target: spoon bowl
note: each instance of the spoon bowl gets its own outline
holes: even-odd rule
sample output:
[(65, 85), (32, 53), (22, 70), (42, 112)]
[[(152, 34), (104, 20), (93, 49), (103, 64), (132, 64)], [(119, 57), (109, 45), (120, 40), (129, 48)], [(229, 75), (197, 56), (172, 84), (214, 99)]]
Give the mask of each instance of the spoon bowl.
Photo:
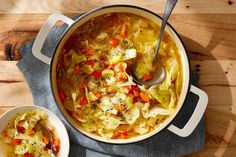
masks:
[(143, 80), (138, 78), (134, 73), (136, 67), (134, 64), (132, 67), (130, 73), (132, 75), (133, 79), (134, 82), (140, 85), (144, 85), (147, 88), (152, 87), (150, 86), (156, 85), (160, 83), (164, 80), (165, 76), (165, 71), (163, 67), (157, 62), (155, 63), (156, 71), (152, 73), (152, 79), (151, 79), (148, 81), (143, 81)]

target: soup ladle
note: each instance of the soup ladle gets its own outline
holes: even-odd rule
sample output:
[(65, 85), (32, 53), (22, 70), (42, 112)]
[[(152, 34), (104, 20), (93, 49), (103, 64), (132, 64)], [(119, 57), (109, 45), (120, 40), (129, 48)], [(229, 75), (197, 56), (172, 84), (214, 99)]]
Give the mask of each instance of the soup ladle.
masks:
[(143, 85), (148, 88), (149, 87), (156, 85), (160, 83), (164, 80), (165, 76), (165, 71), (163, 67), (161, 65), (157, 60), (158, 56), (158, 52), (160, 48), (161, 43), (163, 36), (165, 28), (166, 25), (170, 15), (176, 4), (178, 0), (167, 0), (164, 13), (161, 27), (159, 37), (157, 43), (157, 45), (154, 52), (154, 56), (153, 63), (152, 63), (156, 68), (155, 72), (152, 72), (152, 78), (148, 81), (144, 81), (136, 76), (134, 72), (136, 67), (136, 64), (133, 64), (130, 72), (133, 78), (134, 82), (140, 85)]

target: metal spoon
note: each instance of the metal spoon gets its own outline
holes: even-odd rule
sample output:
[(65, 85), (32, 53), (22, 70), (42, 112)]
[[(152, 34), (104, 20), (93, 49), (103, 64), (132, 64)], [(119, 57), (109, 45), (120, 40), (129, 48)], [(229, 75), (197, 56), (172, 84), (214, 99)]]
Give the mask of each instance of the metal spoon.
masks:
[(54, 141), (53, 143), (53, 137), (51, 131), (49, 129), (39, 122), (37, 123), (37, 127), (41, 129), (44, 136), (46, 136), (49, 140), (51, 149), (50, 147), (51, 151), (50, 152), (51, 157), (55, 157), (55, 155), (53, 151), (53, 145)]
[(160, 83), (164, 80), (165, 76), (165, 71), (164, 69), (157, 60), (158, 54), (163, 36), (166, 24), (172, 11), (174, 8), (178, 0), (167, 0), (163, 17), (160, 33), (156, 48), (155, 49), (154, 57), (153, 61), (153, 65), (155, 65), (157, 70), (156, 71), (152, 73), (152, 79), (146, 82), (138, 78), (137, 77), (134, 73), (136, 66), (135, 64), (132, 65), (131, 70), (130, 72), (133, 78), (134, 82), (135, 82), (140, 85), (145, 85), (143, 86), (147, 87), (147, 88)]

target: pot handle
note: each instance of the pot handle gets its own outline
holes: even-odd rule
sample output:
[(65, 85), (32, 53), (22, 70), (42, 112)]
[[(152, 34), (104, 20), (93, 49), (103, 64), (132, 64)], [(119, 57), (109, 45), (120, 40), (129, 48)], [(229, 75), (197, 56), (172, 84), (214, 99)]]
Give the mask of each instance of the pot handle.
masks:
[(41, 61), (47, 64), (51, 64), (50, 63), (51, 58), (50, 58), (42, 53), (41, 51), (44, 43), (49, 33), (52, 28), (56, 23), (56, 22), (61, 21), (65, 22), (69, 26), (74, 22), (73, 20), (61, 14), (53, 14), (48, 17), (48, 18), (41, 28), (35, 39), (32, 49), (32, 52), (34, 56), (35, 57)]
[(184, 137), (186, 137), (190, 135), (194, 130), (200, 121), (204, 113), (207, 106), (208, 101), (208, 97), (206, 93), (200, 89), (192, 85), (191, 84), (190, 91), (193, 93), (199, 96), (199, 100), (198, 101), (195, 109), (192, 115), (186, 125), (181, 129), (172, 124), (168, 127), (168, 130), (174, 133), (179, 136)]

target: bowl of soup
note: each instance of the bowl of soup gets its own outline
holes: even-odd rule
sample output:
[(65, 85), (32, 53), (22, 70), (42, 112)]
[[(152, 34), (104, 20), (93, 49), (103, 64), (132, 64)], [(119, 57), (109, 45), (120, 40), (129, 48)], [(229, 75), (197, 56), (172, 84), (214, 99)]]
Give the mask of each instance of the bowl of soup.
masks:
[[(207, 95), (200, 89), (190, 84), (190, 65), (188, 57), (182, 41), (177, 33), (171, 25), (167, 24), (158, 57), (158, 61), (165, 70), (166, 75), (163, 81), (159, 84), (146, 88), (145, 86), (136, 84), (130, 74), (131, 65), (136, 64), (134, 72), (136, 76), (144, 81), (150, 80), (157, 67), (151, 64), (154, 57), (154, 51), (160, 31), (161, 18), (153, 12), (140, 7), (125, 5), (113, 5), (96, 9), (81, 15), (78, 19), (74, 20), (59, 14), (55, 14), (51, 15), (42, 27), (35, 40), (32, 50), (34, 56), (43, 62), (50, 65), (50, 74), (51, 90), (55, 101), (68, 123), (81, 133), (95, 140), (115, 144), (124, 144), (136, 142), (149, 138), (166, 128), (177, 135), (182, 137), (186, 137), (190, 135), (198, 124), (204, 113), (208, 100)], [(171, 122), (177, 114), (181, 108), (188, 92), (192, 92), (200, 96), (195, 110), (188, 122), (182, 129), (171, 124)], [(47, 57), (41, 52), (42, 46), (50, 30), (58, 20), (65, 22), (68, 26), (57, 44), (52, 58)]]
[(19, 106), (21, 107), (16, 107), (4, 113), (0, 118), (0, 156), (13, 157), (22, 157), (20, 156), (29, 157), (34, 157), (38, 156), (51, 157), (52, 153), (53, 153), (55, 157), (65, 157), (69, 155), (69, 138), (65, 127), (58, 117), (50, 111), (42, 107), (36, 106)]

